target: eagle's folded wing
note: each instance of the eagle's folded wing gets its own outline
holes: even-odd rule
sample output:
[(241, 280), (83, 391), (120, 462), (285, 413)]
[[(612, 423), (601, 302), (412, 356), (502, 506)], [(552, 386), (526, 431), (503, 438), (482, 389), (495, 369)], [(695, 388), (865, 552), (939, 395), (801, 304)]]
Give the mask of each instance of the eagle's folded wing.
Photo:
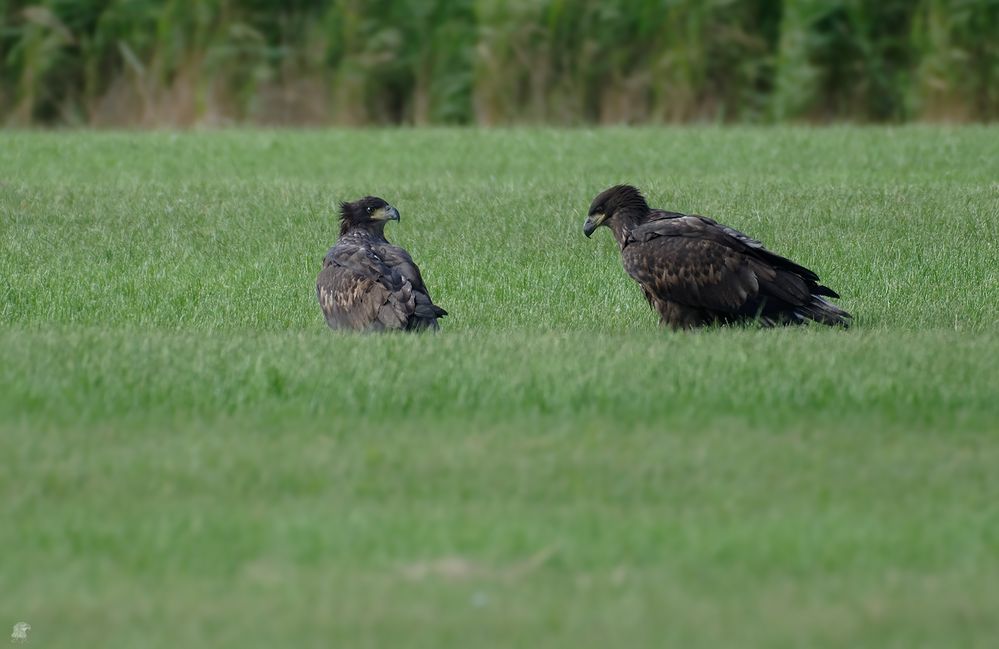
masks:
[(331, 328), (373, 331), (388, 329), (404, 329), (416, 308), (416, 304), (411, 284), (396, 273), (368, 248), (362, 245), (344, 245), (335, 247), (328, 255), (325, 266), (317, 278), (317, 297), (327, 322)]
[(643, 286), (645, 293), (661, 300), (706, 311), (708, 318), (760, 318), (765, 324), (812, 319), (831, 324), (846, 324), (850, 316), (819, 296), (837, 296), (832, 290), (818, 284), (818, 276), (812, 271), (768, 250), (758, 241), (704, 217), (677, 215), (672, 217), (652, 221), (635, 229), (631, 236), (632, 241), (622, 252), (626, 271)]
[(347, 268), (362, 277), (376, 282), (390, 290), (396, 290), (404, 279), (397, 273), (367, 245), (352, 243), (341, 243), (334, 247), (327, 255), (324, 265), (331, 264)]
[(744, 312), (746, 304), (758, 296), (760, 287), (754, 270), (744, 255), (711, 240), (680, 237), (655, 237), (643, 242), (637, 242), (626, 247), (623, 252), (625, 269), (647, 292), (662, 299), (680, 303), (689, 306), (725, 313), (738, 314)]

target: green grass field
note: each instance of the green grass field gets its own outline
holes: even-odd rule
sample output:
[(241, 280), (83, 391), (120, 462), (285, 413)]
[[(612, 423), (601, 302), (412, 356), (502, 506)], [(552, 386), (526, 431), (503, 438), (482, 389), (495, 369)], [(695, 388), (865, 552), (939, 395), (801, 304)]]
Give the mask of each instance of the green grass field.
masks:
[[(999, 631), (999, 127), (836, 129), (407, 130), (113, 134), (0, 133), (0, 625), (31, 623), (30, 642), (39, 647), (640, 647), (987, 647)], [(609, 231), (585, 240), (580, 227), (592, 196), (618, 181), (639, 185), (655, 206), (707, 214), (745, 231), (818, 272), (856, 317), (853, 329), (663, 331), (624, 271)], [(368, 193), (382, 195), (403, 213), (388, 236), (414, 253), (436, 301), (451, 312), (438, 335), (357, 336), (329, 332), (314, 300), (314, 277), (336, 233), (335, 204)]]

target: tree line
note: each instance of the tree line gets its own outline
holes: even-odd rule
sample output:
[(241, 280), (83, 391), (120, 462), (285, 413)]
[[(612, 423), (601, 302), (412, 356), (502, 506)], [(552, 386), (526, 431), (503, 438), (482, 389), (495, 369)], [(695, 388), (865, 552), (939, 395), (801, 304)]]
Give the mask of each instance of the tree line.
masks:
[(7, 125), (144, 126), (211, 124), (555, 124), (713, 122), (898, 122), (914, 120), (990, 121), (999, 116), (999, 0), (345, 0), (326, 2), (299, 0), (0, 0), (0, 120)]

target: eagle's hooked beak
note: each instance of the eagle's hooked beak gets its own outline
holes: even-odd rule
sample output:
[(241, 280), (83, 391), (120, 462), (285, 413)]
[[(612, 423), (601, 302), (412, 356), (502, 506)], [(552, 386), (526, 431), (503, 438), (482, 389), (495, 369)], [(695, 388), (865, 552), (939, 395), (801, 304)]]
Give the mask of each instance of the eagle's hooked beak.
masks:
[(583, 233), (588, 239), (592, 234), (607, 218), (605, 214), (601, 213), (595, 213), (588, 216), (584, 222), (583, 227)]
[(396, 208), (390, 205), (376, 211), (371, 217), (372, 220), (382, 220), (386, 221), (391, 220), (400, 220), (400, 215)]

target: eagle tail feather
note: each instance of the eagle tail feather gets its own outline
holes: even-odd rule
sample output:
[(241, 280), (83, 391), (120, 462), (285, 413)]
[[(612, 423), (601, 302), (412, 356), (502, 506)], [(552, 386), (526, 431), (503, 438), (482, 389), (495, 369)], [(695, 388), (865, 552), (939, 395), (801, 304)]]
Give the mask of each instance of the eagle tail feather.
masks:
[(427, 304), (417, 304), (414, 311), (415, 315), (421, 318), (425, 318), (436, 319), (436, 318), (446, 316), (447, 312), (443, 309), (431, 303)]
[(839, 298), (840, 296), (837, 292), (830, 288), (820, 284), (814, 284), (816, 285), (811, 287), (811, 291), (814, 295), (818, 295), (823, 296), (834, 298)]
[(814, 295), (810, 303), (794, 308), (794, 314), (800, 317), (806, 318), (813, 321), (832, 326), (841, 326), (845, 328), (849, 327), (852, 322), (852, 318), (851, 314), (827, 301), (818, 295)]

